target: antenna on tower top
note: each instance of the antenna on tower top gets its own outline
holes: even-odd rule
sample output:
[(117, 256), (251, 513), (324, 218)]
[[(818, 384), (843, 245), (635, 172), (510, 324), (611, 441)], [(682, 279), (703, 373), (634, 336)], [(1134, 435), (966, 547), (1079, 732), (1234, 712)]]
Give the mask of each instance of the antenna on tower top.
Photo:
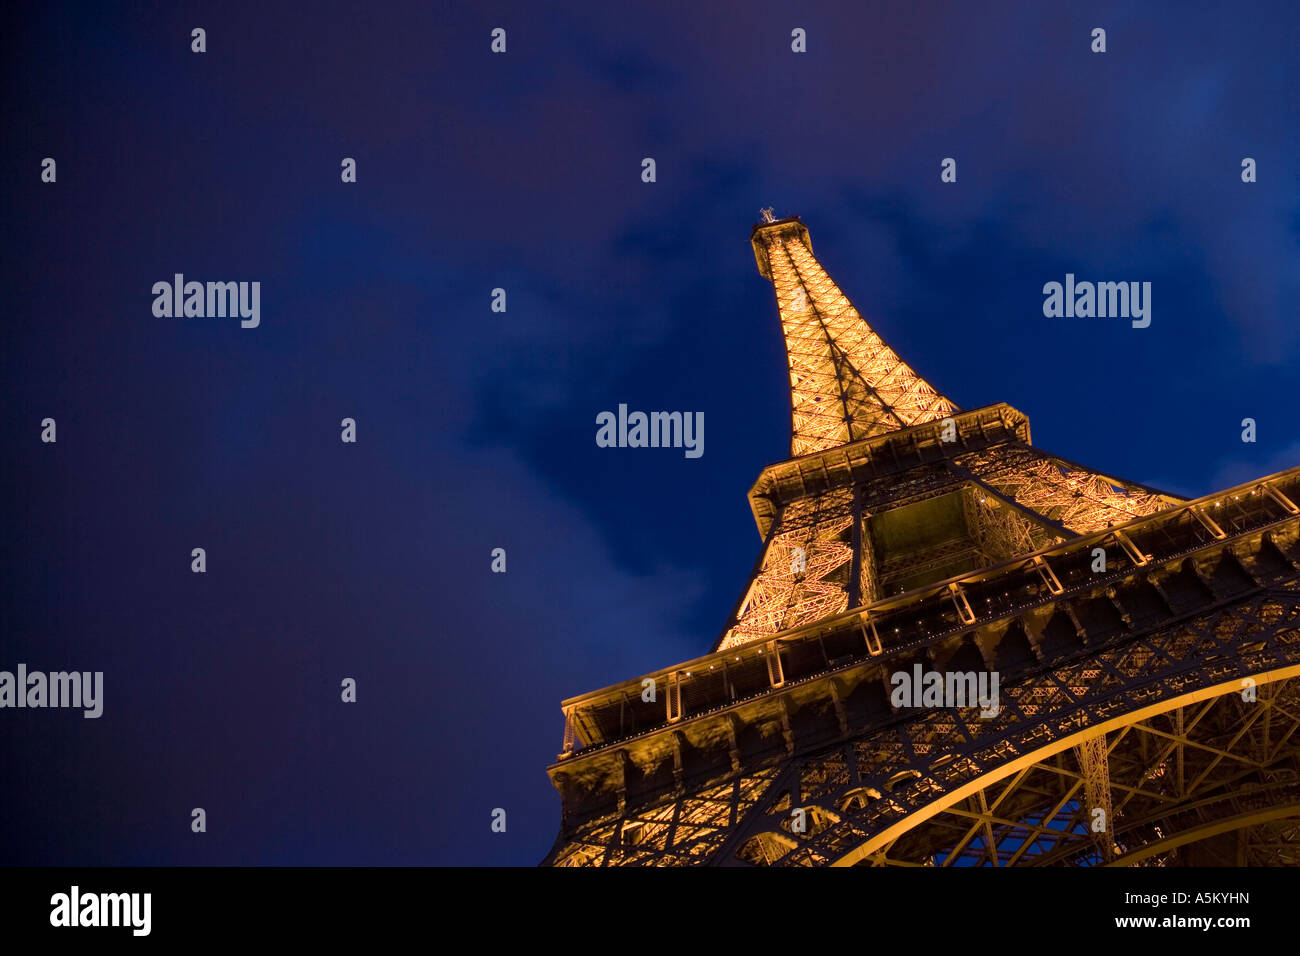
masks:
[(771, 223), (775, 221), (775, 218), (773, 208), (770, 207), (759, 210), (764, 223)]

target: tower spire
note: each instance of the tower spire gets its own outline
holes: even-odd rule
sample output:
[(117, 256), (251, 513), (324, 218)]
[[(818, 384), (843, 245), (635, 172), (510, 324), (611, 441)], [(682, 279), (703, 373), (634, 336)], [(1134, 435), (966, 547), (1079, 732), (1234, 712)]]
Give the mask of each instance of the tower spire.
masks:
[(791, 455), (798, 457), (951, 415), (960, 408), (920, 377), (871, 328), (818, 262), (812, 251), (808, 230), (797, 217), (770, 220), (771, 210), (763, 210), (764, 221), (754, 227), (751, 237), (759, 271), (774, 284), (787, 351), (791, 383), (792, 427)]

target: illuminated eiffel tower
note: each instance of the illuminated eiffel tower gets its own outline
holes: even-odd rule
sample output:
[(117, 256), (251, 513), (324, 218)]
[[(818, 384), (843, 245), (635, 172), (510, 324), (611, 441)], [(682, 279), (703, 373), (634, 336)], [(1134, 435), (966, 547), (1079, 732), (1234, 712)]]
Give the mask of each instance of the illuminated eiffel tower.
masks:
[[(1300, 602), (1300, 467), (1190, 502), (1083, 466), (1031, 446), (1028, 418), (1004, 403), (964, 412), (917, 375), (871, 329), (814, 257), (808, 232), (797, 217), (775, 221), (768, 210), (750, 236), (760, 273), (774, 284), (788, 355), (793, 419), (791, 459), (763, 469), (748, 497), (764, 546), (748, 584), (711, 654), (564, 701), (564, 748), (549, 773), (563, 800), (562, 831), (546, 862), (555, 865), (1255, 865), (1300, 863)], [(943, 681), (938, 697), (897, 697), (907, 675)], [(996, 689), (996, 707), (970, 693), (981, 679)]]

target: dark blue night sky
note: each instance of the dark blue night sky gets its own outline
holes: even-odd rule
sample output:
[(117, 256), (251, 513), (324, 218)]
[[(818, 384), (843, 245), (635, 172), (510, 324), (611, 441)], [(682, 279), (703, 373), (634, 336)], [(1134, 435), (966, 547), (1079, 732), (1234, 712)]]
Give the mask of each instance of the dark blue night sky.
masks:
[[(557, 835), (560, 804), (544, 773), (561, 746), (560, 700), (708, 651), (759, 553), (746, 493), (761, 467), (789, 453), (785, 356), (770, 283), (758, 276), (747, 236), (761, 206), (804, 218), (824, 267), (898, 353), (964, 409), (1005, 400), (1030, 416), (1036, 445), (1107, 472), (1193, 496), (1300, 463), (1296, 394), (1300, 288), (1300, 9), (1293, 4), (863, 4), (303, 4), (34, 4), (8, 13), (4, 41), (3, 570), (0, 669), (104, 671), (104, 717), (64, 710), (0, 710), (0, 864), (536, 864)], [(704, 412), (705, 454), (596, 447), (594, 416), (618, 407)], [(151, 286), (180, 272), (197, 281), (261, 281), (261, 323), (153, 316)], [(1043, 284), (1078, 278), (1152, 282), (1152, 323), (1043, 317)], [(940, 183), (941, 158), (958, 160), (958, 183)], [(491, 29), (507, 29), (507, 54), (489, 52)], [(342, 158), (357, 159), (358, 183), (340, 183)], [(790, 52), (792, 28), (807, 29), (808, 53)], [(342, 418), (356, 418), (358, 443), (340, 442)], [(339, 701), (342, 678), (357, 679), (358, 702)], [(1258, 161), (1258, 183), (1241, 182), (1242, 157)], [(207, 549), (207, 573), (190, 573), (193, 547)], [(207, 30), (207, 53), (190, 52), (191, 28)], [(191, 808), (207, 810), (207, 833), (190, 832)], [(1107, 29), (1108, 53), (1089, 52), (1096, 26)], [(508, 573), (490, 573), (495, 547), (507, 549)], [(57, 183), (39, 181), (45, 156), (57, 159)], [(57, 420), (57, 444), (40, 442), (43, 418)], [(1258, 443), (1240, 441), (1244, 417), (1257, 419)], [(494, 287), (507, 289), (508, 312), (489, 310)], [(657, 183), (641, 182), (642, 158), (657, 160)], [(507, 833), (490, 832), (495, 807), (507, 809)]]

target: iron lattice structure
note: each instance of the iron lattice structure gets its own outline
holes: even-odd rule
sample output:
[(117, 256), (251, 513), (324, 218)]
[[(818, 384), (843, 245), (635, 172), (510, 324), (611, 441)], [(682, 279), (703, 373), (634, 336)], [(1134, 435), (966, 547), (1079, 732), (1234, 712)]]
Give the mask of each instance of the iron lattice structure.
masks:
[[(1032, 447), (1027, 417), (1004, 403), (964, 412), (908, 367), (866, 323), (814, 257), (808, 232), (797, 217), (755, 225), (751, 238), (760, 272), (774, 284), (788, 355), (793, 425), (791, 459), (763, 469), (749, 496), (764, 546), (747, 587), (709, 655), (563, 702), (564, 750), (549, 772), (564, 804), (561, 833), (546, 862), (555, 865), (1291, 865), (1300, 859), (1300, 512), (1300, 467), (1192, 501), (1098, 472)], [(996, 708), (964, 698), (898, 705), (892, 677), (915, 670), (999, 678)]]

